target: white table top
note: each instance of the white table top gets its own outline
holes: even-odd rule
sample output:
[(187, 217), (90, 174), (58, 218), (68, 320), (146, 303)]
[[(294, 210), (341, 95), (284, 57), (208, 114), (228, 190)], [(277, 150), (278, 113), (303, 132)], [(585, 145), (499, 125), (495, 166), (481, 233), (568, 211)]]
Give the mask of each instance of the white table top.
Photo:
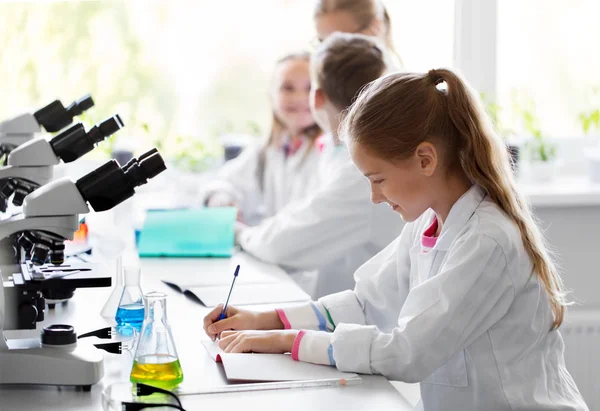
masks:
[[(208, 338), (202, 328), (202, 320), (208, 309), (166, 286), (160, 280), (171, 273), (189, 271), (190, 277), (202, 273), (221, 273), (229, 278), (232, 274), (231, 262), (225, 259), (162, 259), (144, 259), (142, 263), (142, 287), (145, 292), (153, 290), (168, 293), (167, 308), (169, 320), (184, 373), (184, 383), (187, 388), (191, 386), (201, 389), (225, 385), (226, 381), (221, 365), (214, 362), (206, 353), (199, 342)], [(328, 388), (323, 387), (299, 389), (185, 396), (180, 397), (186, 410), (210, 409), (221, 410), (237, 409), (242, 410), (328, 410), (407, 410), (412, 409), (395, 388), (382, 376), (363, 376), (363, 383), (355, 386)], [(81, 411), (101, 410), (101, 391), (111, 383), (128, 381), (133, 354), (116, 355), (105, 353), (105, 376), (99, 383), (93, 386), (91, 392), (83, 392), (71, 387), (33, 386), (0, 386), (0, 411), (20, 410), (36, 411), (51, 409)], [(110, 322), (100, 316), (100, 312), (111, 290), (107, 288), (92, 289), (78, 289), (74, 297), (66, 305), (58, 306), (52, 311), (46, 309), (46, 320), (38, 325), (38, 331), (45, 325), (61, 322), (73, 325), (79, 334), (110, 325)], [(278, 267), (268, 266), (269, 274), (290, 280)]]

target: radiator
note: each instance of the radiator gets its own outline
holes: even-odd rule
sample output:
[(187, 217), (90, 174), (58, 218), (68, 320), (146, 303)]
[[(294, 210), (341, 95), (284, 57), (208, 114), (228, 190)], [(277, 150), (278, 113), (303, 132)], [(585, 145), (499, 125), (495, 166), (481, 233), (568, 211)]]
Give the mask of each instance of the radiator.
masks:
[(568, 310), (565, 320), (560, 328), (565, 344), (565, 359), (568, 370), (574, 379), (583, 397), (591, 411), (600, 411), (600, 310), (572, 310)]

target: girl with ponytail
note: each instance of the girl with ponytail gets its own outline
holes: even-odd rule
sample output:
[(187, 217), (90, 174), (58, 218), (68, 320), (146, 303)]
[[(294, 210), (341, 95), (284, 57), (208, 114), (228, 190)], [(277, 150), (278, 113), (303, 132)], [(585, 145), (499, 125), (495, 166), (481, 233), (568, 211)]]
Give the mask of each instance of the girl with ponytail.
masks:
[(396, 240), (355, 272), (355, 290), (330, 295), (308, 304), (258, 314), (232, 313), (248, 319), (245, 329), (290, 328), (284, 331), (222, 333), (220, 345), (227, 351), (290, 352), (296, 360), (335, 365), (342, 371), (383, 374), (390, 379), (421, 383), (422, 406), (426, 410), (588, 410), (564, 363), (564, 345), (559, 330), (567, 303), (563, 284), (534, 217), (515, 183), (505, 147), (494, 132), (478, 98), (457, 74), (445, 68), (422, 73), (396, 73), (378, 79), (363, 90), (346, 115), (340, 133), (345, 139), (354, 164), (370, 181), (372, 202), (389, 204), (408, 223)]

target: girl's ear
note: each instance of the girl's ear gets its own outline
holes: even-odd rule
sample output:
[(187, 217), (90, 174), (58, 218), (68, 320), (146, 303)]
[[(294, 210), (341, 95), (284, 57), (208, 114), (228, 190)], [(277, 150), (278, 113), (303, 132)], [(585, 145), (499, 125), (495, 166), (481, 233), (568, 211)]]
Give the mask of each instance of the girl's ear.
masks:
[(418, 145), (415, 151), (415, 155), (419, 163), (419, 168), (422, 174), (429, 177), (433, 175), (437, 166), (439, 159), (436, 147), (432, 143), (425, 141)]
[(383, 21), (378, 19), (373, 19), (372, 23), (362, 32), (364, 34), (373, 36), (378, 37), (384, 32), (385, 28)]
[(327, 97), (325, 93), (321, 88), (318, 88), (314, 90), (314, 106), (316, 110), (322, 109), (325, 105), (327, 101)]

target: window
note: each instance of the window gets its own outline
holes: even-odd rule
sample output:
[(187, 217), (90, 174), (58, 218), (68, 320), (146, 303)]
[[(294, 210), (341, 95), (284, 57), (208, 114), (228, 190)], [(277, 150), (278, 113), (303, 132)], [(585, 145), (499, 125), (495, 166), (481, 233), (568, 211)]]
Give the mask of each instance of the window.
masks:
[[(305, 0), (259, 0), (185, 1), (117, 0), (111, 1), (29, 2), (0, 3), (0, 120), (34, 109), (57, 98), (67, 103), (88, 92), (94, 96), (96, 107), (84, 114), (87, 123), (95, 123), (118, 112), (127, 126), (110, 141), (127, 139), (140, 152), (156, 144), (169, 159), (186, 158), (188, 168), (202, 167), (202, 161), (190, 160), (190, 152), (200, 159), (218, 152), (216, 138), (227, 133), (240, 133), (264, 136), (270, 127), (268, 88), (270, 74), (277, 59), (286, 53), (309, 48), (314, 32), (312, 18), (313, 2)], [(452, 63), (453, 1), (443, 0), (410, 1), (406, 0), (387, 0), (387, 4), (392, 19), (395, 44), (407, 68), (424, 70)], [(108, 142), (104, 151), (111, 149)]]
[[(557, 137), (581, 136), (584, 132), (582, 123), (600, 108), (600, 55), (597, 51), (597, 42), (600, 37), (600, 26), (597, 21), (600, 14), (600, 2), (593, 0), (574, 0), (570, 1), (556, 0), (502, 0), (497, 2), (498, 14), (497, 54), (497, 99), (500, 109), (500, 120), (505, 128), (510, 128), (517, 132), (526, 132), (526, 112), (533, 114), (534, 125), (544, 136)], [(600, 129), (590, 123), (587, 129), (590, 134), (600, 134)]]
[(453, 63), (454, 19), (454, 0), (423, 0), (419, 1), (401, 0), (389, 0), (384, 2), (389, 11), (392, 20), (394, 44), (404, 63), (406, 69), (412, 71), (427, 71), (434, 68), (445, 67), (451, 67)]

